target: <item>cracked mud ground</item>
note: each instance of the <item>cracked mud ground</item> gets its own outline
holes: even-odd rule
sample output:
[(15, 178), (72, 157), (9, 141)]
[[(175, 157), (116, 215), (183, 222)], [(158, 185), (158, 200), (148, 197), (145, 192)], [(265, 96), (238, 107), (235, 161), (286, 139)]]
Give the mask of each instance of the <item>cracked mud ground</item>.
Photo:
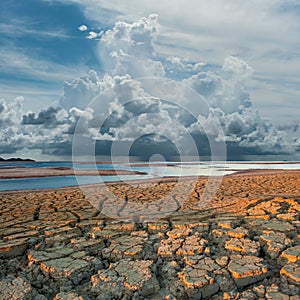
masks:
[[(159, 220), (144, 222), (111, 219), (95, 209), (78, 188), (37, 191), (9, 192), (0, 194), (0, 299), (33, 299), (37, 300), (52, 299), (58, 300), (67, 299), (244, 299), (300, 299), (300, 172), (282, 172), (275, 174), (245, 174), (238, 176), (226, 176), (209, 206), (199, 209), (199, 203), (207, 179), (200, 178), (190, 196), (175, 213)], [(109, 189), (127, 203), (133, 202), (146, 203), (148, 210), (156, 210), (160, 202), (155, 201), (171, 190), (175, 183), (166, 181), (159, 184), (141, 183), (133, 187), (122, 184), (110, 184)], [(101, 202), (102, 186), (94, 187), (94, 196)], [(190, 184), (187, 180), (180, 183), (184, 186)], [(125, 203), (121, 209), (127, 209)]]

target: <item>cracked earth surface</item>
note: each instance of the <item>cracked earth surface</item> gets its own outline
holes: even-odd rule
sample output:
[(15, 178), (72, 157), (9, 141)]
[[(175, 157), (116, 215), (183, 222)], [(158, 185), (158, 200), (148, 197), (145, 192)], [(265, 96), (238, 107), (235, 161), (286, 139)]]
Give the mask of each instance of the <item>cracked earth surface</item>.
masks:
[[(105, 201), (113, 206), (113, 202), (103, 191), (103, 186), (91, 186), (94, 204), (98, 202), (100, 211), (91, 205), (79, 188), (70, 188), (38, 191), (0, 192), (0, 299), (30, 299), (39, 300), (52, 299), (56, 300), (118, 299), (283, 299), (298, 300), (300, 296), (300, 172), (282, 172), (273, 174), (244, 174), (237, 176), (226, 176), (211, 202), (205, 208), (200, 202), (207, 178), (199, 178), (189, 197), (182, 202), (179, 195), (173, 195), (169, 206), (175, 213), (144, 223), (142, 218), (117, 220), (107, 217), (101, 210)], [(108, 184), (107, 188), (123, 202), (117, 208), (126, 211), (129, 203), (142, 203), (150, 211), (157, 212), (159, 204), (164, 211), (163, 199), (176, 184), (170, 180), (158, 184), (138, 183), (133, 186), (122, 184)], [(180, 182), (183, 189), (191, 183), (187, 180)]]

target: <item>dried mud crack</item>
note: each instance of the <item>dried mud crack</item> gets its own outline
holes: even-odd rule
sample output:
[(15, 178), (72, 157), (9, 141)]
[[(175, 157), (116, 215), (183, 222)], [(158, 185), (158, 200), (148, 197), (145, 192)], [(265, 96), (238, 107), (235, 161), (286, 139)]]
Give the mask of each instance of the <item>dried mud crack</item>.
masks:
[[(70, 299), (154, 299), (300, 299), (300, 171), (267, 174), (241, 174), (237, 176), (226, 176), (209, 206), (203, 207), (200, 202), (207, 178), (200, 178), (189, 196), (183, 203), (178, 195), (173, 195), (169, 207), (175, 212), (167, 217), (144, 223), (143, 218), (118, 220), (107, 217), (101, 210), (107, 203), (114, 203), (103, 191), (103, 186), (93, 186), (93, 200), (101, 202), (100, 211), (94, 208), (78, 188), (37, 191), (7, 192), (0, 193), (0, 299), (31, 299), (38, 300), (53, 299), (57, 300)], [(109, 190), (122, 200), (117, 210), (126, 210), (131, 203), (143, 203), (149, 212), (165, 211), (163, 197), (173, 189), (174, 181), (163, 181), (158, 184), (143, 182), (132, 187), (122, 184), (109, 184)], [(182, 189), (189, 184), (188, 180), (180, 182)]]

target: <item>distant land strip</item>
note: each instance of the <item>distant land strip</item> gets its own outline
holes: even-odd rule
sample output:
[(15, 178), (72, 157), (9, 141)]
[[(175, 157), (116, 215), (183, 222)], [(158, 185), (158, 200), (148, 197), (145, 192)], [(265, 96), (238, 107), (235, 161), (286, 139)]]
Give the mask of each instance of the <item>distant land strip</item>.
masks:
[(23, 178), (42, 177), (65, 176), (103, 176), (126, 175), (147, 175), (147, 173), (143, 172), (124, 170), (116, 170), (118, 171), (112, 170), (76, 170), (76, 172), (71, 168), (60, 167), (50, 168), (28, 168), (24, 167), (20, 168), (15, 168), (9, 167), (7, 168), (0, 168), (0, 179), (12, 179)]

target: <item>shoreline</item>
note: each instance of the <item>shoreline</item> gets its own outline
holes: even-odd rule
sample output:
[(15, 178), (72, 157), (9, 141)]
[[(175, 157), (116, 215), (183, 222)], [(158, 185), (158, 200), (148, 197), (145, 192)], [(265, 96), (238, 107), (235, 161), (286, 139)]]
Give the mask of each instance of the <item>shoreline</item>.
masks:
[(145, 175), (148, 173), (138, 171), (120, 170), (75, 170), (71, 168), (64, 167), (42, 168), (28, 168), (24, 167), (18, 168), (14, 168), (8, 167), (10, 168), (0, 168), (0, 179), (15, 179), (30, 178), (49, 177), (72, 176), (104, 176), (127, 175)]
[[(158, 183), (156, 184), (172, 183), (177, 182), (179, 178), (181, 181), (185, 181), (201, 179), (206, 179), (210, 176), (202, 175), (203, 176), (198, 176), (181, 176), (183, 177), (175, 176), (167, 176), (158, 178), (142, 179), (135, 179), (123, 181), (116, 181), (104, 182), (93, 184), (75, 185), (56, 188), (29, 189), (17, 190), (0, 190), (0, 195), (4, 193), (10, 193), (8, 194), (27, 192), (36, 192), (43, 191), (47, 192), (55, 190), (59, 191), (60, 190), (68, 191), (69, 190), (80, 189), (80, 185), (86, 188), (98, 187), (105, 186), (126, 185), (128, 181), (131, 185), (145, 184), (149, 184)], [(295, 169), (290, 170), (280, 169), (275, 170), (265, 169), (249, 169), (247, 170), (243, 170), (230, 174), (225, 174), (222, 176), (214, 176), (211, 178), (218, 178), (239, 177), (246, 176), (244, 177), (257, 176), (271, 175), (290, 174), (300, 174), (300, 169)], [(23, 179), (21, 178), (14, 178), (17, 179)], [(136, 175), (135, 173), (131, 175)], [(9, 179), (14, 179), (13, 177)]]
[[(227, 176), (240, 176), (247, 175), (245, 176), (258, 175), (270, 175), (275, 174), (273, 175), (280, 174), (292, 173), (296, 173), (300, 172), (300, 169), (248, 169), (246, 170), (235, 170), (235, 173), (224, 175)], [(231, 170), (234, 171), (234, 170), (235, 169)]]

